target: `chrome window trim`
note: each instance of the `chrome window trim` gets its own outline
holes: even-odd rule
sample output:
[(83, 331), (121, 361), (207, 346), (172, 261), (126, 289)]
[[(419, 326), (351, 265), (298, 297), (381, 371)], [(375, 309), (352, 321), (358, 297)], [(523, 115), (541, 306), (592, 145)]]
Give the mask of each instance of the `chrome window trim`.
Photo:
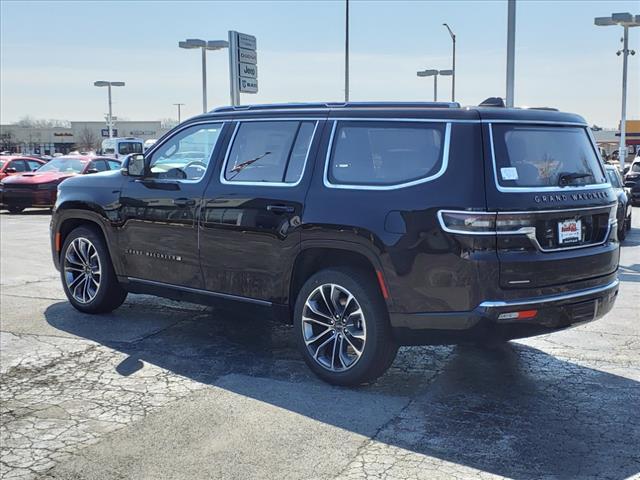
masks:
[(513, 307), (534, 304), (541, 304), (566, 300), (587, 296), (615, 289), (619, 284), (619, 279), (616, 278), (615, 280), (603, 286), (580, 290), (569, 293), (555, 295), (551, 295), (544, 297), (536, 297), (527, 299), (510, 301), (485, 301), (479, 304), (477, 308), (490, 308)]
[(127, 280), (131, 282), (176, 289), (177, 290), (222, 298), (257, 304), (267, 306), (271, 306), (272, 302), (269, 301), (236, 295), (200, 289), (151, 280), (143, 279), (135, 277), (127, 277)]
[[(382, 191), (395, 190), (409, 187), (432, 181), (442, 176), (446, 171), (448, 167), (451, 131), (451, 121), (444, 119), (439, 120), (438, 123), (445, 123), (444, 145), (442, 151), (442, 163), (440, 169), (433, 175), (402, 183), (389, 185), (369, 185), (335, 184), (330, 182), (328, 176), (328, 169), (332, 154), (332, 149), (338, 122), (341, 121), (356, 121), (367, 122), (371, 120), (376, 121), (390, 121), (387, 119), (371, 119), (367, 118), (349, 119), (341, 119), (333, 119), (333, 124), (325, 158), (325, 162), (323, 176), (323, 183), (325, 187), (336, 189), (361, 190), (377, 190)], [(433, 121), (412, 119), (424, 123), (437, 123)], [(405, 122), (404, 120), (395, 118), (393, 121)]]
[[(505, 193), (526, 193), (549, 192), (567, 192), (572, 190), (583, 191), (610, 188), (611, 186), (605, 176), (605, 183), (585, 185), (583, 186), (551, 187), (505, 187), (500, 185), (497, 173), (497, 167), (494, 144), (493, 129), (492, 123), (507, 123), (528, 124), (532, 126), (543, 124), (578, 126), (588, 129), (588, 126), (579, 123), (563, 122), (546, 122), (524, 121), (510, 121), (506, 120), (497, 121), (493, 120), (487, 122), (489, 133), (489, 141), (492, 160), (494, 182), (498, 191)], [(593, 149), (592, 137), (587, 133), (591, 145)], [(596, 154), (600, 166), (602, 163), (597, 153)]]
[[(296, 187), (301, 183), (305, 173), (311, 149), (315, 139), (319, 123), (323, 119), (315, 118), (287, 118), (289, 117), (275, 118), (271, 117), (256, 119), (236, 120), (236, 125), (225, 154), (224, 159), (220, 173), (220, 183), (226, 185), (262, 186), (265, 187)], [(297, 181), (293, 183), (281, 182), (234, 181), (225, 179), (225, 174), (231, 151), (241, 124), (245, 122), (257, 122), (255, 121), (274, 122), (299, 122), (306, 121), (315, 122), (313, 132), (309, 143), (300, 175)]]
[[(209, 120), (205, 121), (201, 121), (188, 124), (179, 128), (160, 142), (153, 145), (147, 152), (143, 152), (143, 156), (145, 156), (145, 161), (147, 156), (151, 157), (156, 153), (154, 152), (178, 134), (183, 131), (194, 126), (210, 124), (221, 124), (220, 132), (211, 152), (207, 167), (203, 175), (198, 180), (180, 179), (159, 179), (155, 177), (148, 177), (149, 178), (157, 180), (161, 182), (164, 181), (179, 182), (189, 184), (196, 184), (201, 182), (206, 176), (212, 164), (212, 157), (217, 145), (220, 140), (221, 134), (224, 129), (225, 125), (229, 121), (225, 120)], [(147, 177), (142, 177), (142, 179), (147, 178)]]

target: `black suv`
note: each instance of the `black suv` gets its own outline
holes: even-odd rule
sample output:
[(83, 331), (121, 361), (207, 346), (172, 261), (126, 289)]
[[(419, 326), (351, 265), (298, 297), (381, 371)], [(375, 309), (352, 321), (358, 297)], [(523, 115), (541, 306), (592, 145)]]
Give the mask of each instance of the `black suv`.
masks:
[(500, 341), (550, 332), (603, 316), (611, 309), (618, 291), (619, 246), (616, 234), (616, 199), (586, 122), (580, 116), (543, 109), (467, 108), (445, 103), (352, 103), (225, 107), (191, 119), (173, 129), (143, 155), (131, 155), (119, 171), (72, 178), (61, 184), (51, 224), (53, 259), (61, 274), (65, 294), (76, 309), (90, 313), (109, 312), (123, 303), (128, 292), (151, 294), (187, 301), (258, 308), (266, 307), (292, 324), (303, 359), (318, 376), (333, 384), (352, 385), (374, 380), (391, 365), (399, 345)]

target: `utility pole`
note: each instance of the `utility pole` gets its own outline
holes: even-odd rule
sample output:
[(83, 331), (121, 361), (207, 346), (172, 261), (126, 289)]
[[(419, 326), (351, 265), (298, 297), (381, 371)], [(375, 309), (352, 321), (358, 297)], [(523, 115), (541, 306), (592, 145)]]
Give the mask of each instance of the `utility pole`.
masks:
[(177, 112), (178, 124), (182, 123), (181, 122), (181, 106), (183, 106), (186, 104), (182, 103), (174, 103), (176, 104), (172, 104), (177, 107)]
[(515, 46), (516, 12), (516, 0), (508, 0), (508, 21), (507, 44), (507, 60), (506, 83), (506, 106), (512, 108), (514, 105), (514, 84), (515, 62)]
[(345, 103), (349, 101), (349, 0), (345, 0), (345, 63)]

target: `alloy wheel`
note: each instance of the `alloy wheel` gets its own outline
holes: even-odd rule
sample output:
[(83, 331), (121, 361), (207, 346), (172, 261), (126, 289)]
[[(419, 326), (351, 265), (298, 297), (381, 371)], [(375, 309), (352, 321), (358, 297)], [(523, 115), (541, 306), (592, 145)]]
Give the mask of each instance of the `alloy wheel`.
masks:
[(302, 323), (303, 337), (308, 350), (314, 360), (321, 366), (329, 371), (336, 372), (346, 371), (354, 366), (362, 356), (366, 342), (366, 320), (360, 305), (355, 297), (345, 288), (336, 284), (323, 284), (312, 291), (305, 303), (302, 315)]
[(86, 238), (78, 237), (73, 240), (69, 245), (65, 253), (64, 264), (64, 277), (68, 290), (76, 301), (83, 304), (91, 302), (95, 297), (100, 287), (101, 275), (101, 265), (98, 253), (93, 243)]

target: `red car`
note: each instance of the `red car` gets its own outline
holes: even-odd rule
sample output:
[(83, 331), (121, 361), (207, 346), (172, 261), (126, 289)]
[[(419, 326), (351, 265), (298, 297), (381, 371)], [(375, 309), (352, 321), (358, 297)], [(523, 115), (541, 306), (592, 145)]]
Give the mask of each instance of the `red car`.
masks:
[(37, 171), (15, 175), (4, 179), (0, 183), (0, 203), (12, 213), (20, 213), (24, 208), (33, 207), (51, 207), (56, 203), (57, 187), (63, 180), (73, 176), (121, 169), (121, 163), (117, 160), (110, 158), (87, 156), (63, 156), (54, 159), (40, 167)]
[(0, 156), (0, 180), (1, 180), (10, 175), (26, 172), (30, 172), (40, 167), (46, 163), (45, 161), (27, 156), (4, 156)]

